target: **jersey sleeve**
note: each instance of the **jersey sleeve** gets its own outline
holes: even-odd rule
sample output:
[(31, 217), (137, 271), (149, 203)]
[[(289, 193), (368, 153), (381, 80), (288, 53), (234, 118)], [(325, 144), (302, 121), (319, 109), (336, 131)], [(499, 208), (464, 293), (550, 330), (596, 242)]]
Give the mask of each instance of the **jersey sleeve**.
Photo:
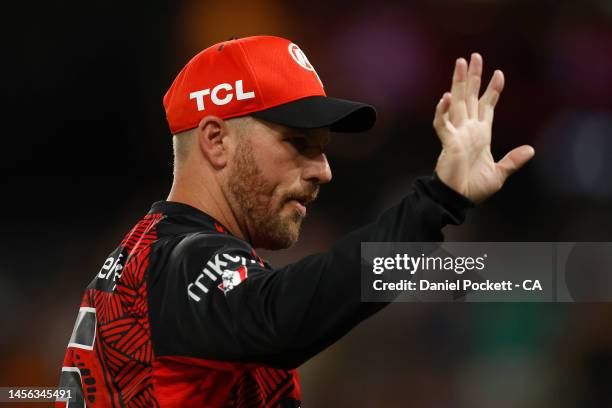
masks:
[(412, 190), (399, 204), (382, 213), (376, 221), (345, 236), (326, 252), (309, 256), (284, 268), (272, 269), (259, 258), (248, 244), (231, 236), (197, 234), (183, 240), (168, 251), (166, 272), (158, 274), (157, 282), (152, 282), (151, 306), (152, 334), (157, 354), (184, 355), (217, 360), (262, 363), (285, 369), (295, 368), (340, 338), (358, 323), (383, 307), (385, 303), (366, 303), (360, 301), (361, 242), (443, 241), (441, 228), (448, 224), (460, 224), (472, 203), (446, 186), (434, 176), (416, 181)]

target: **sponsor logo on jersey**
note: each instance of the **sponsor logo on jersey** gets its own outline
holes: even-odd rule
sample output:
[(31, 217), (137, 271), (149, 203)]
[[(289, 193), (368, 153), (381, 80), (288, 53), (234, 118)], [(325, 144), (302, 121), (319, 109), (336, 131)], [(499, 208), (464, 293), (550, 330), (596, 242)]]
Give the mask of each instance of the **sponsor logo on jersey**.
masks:
[[(228, 253), (217, 254), (208, 261), (194, 281), (188, 284), (187, 291), (189, 298), (197, 302), (201, 301), (203, 295), (209, 292), (209, 290), (215, 286), (220, 290), (226, 293), (234, 288), (248, 277), (247, 269), (247, 265), (258, 265), (264, 268), (264, 264), (260, 259), (256, 260), (239, 255), (232, 255)], [(220, 278), (222, 283), (216, 283)]]
[(237, 286), (244, 280), (247, 278), (247, 270), (246, 266), (242, 265), (235, 271), (225, 270), (222, 275), (222, 283), (218, 285), (218, 288), (225, 293), (233, 289)]
[(107, 292), (111, 292), (115, 290), (117, 282), (121, 277), (127, 258), (127, 252), (121, 248), (118, 248), (106, 259), (98, 273), (94, 279), (87, 288), (101, 290)]

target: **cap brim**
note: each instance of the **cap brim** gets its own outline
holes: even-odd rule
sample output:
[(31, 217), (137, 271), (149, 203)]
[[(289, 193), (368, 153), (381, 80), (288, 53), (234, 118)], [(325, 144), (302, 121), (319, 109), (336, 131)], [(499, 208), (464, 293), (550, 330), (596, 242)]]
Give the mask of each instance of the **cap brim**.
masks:
[(358, 102), (323, 96), (312, 96), (297, 100), (261, 111), (251, 113), (252, 116), (271, 122), (291, 127), (307, 129), (326, 127), (335, 132), (359, 132), (371, 129), (376, 120), (376, 111), (373, 106)]

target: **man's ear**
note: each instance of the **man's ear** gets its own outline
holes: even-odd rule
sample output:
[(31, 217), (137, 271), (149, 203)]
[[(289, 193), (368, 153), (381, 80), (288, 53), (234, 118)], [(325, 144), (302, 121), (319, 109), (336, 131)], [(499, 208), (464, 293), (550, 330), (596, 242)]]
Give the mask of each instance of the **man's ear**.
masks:
[(221, 119), (215, 116), (210, 115), (203, 118), (200, 122), (197, 129), (197, 143), (202, 153), (209, 161), (215, 169), (221, 169), (226, 166), (228, 157), (228, 148), (227, 137), (229, 129), (225, 122)]

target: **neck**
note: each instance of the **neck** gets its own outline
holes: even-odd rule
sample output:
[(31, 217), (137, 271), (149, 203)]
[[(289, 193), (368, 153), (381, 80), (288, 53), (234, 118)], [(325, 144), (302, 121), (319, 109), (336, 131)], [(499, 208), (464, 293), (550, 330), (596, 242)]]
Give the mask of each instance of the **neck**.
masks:
[(167, 199), (169, 201), (187, 204), (204, 212), (220, 222), (228, 229), (231, 234), (246, 241), (250, 242), (250, 238), (246, 232), (246, 228), (241, 228), (236, 216), (230, 206), (221, 188), (216, 182), (208, 183), (202, 178), (195, 180), (177, 175), (176, 174), (171, 189)]

